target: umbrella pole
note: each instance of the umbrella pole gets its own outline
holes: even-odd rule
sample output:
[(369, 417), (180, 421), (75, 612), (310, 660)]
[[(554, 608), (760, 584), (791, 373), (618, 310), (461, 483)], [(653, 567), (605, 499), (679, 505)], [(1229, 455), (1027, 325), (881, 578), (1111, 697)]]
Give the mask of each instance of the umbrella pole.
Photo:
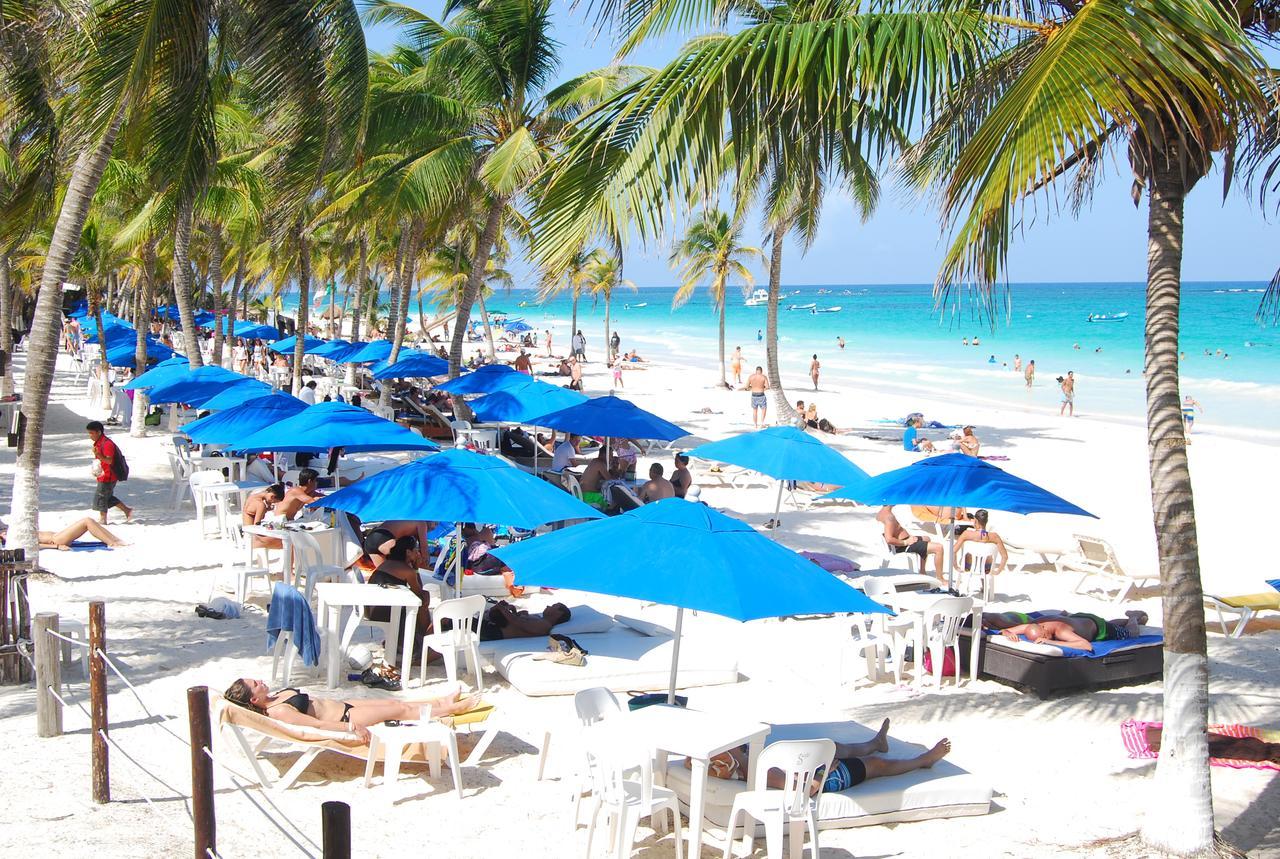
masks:
[(667, 705), (674, 705), (677, 682), (677, 675), (682, 631), (683, 613), (683, 608), (678, 608), (675, 626), (673, 644), (673, 653), (667, 701)]
[(948, 543), (947, 547), (948, 555), (947, 561), (948, 575), (948, 589), (954, 588), (954, 546), (956, 523), (955, 510), (954, 506), (951, 510), (951, 522), (948, 534)]
[(775, 514), (773, 519), (774, 525), (773, 532), (770, 537), (777, 540), (776, 533), (779, 529), (780, 523), (779, 517), (780, 513), (780, 509), (785, 481), (781, 480), (779, 482), (775, 508)]
[(455, 528), (455, 598), (460, 597), (462, 579), (464, 574), (463, 569), (463, 556), (464, 546), (462, 538), (461, 523), (457, 522)]

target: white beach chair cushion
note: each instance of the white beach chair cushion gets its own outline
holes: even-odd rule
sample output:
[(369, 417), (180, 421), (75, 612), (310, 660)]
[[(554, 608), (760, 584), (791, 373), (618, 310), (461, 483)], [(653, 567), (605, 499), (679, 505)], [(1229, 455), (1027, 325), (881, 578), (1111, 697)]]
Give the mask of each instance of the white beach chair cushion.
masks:
[[(592, 687), (602, 686), (616, 692), (637, 691), (660, 691), (668, 688), (673, 646), (671, 637), (647, 637), (631, 629), (617, 627), (608, 632), (573, 636), (589, 652), (584, 666), (570, 666), (532, 657), (545, 651), (545, 639), (519, 639), (485, 642), (480, 645), (481, 653), (516, 690), (527, 696), (567, 695)], [(733, 683), (738, 681), (738, 658), (714, 641), (687, 637), (682, 641), (677, 685), (681, 688)]]
[[(943, 760), (931, 768), (891, 777), (873, 779), (838, 793), (824, 793), (817, 805), (819, 830), (952, 817), (987, 814), (990, 810), (992, 786), (983, 779), (964, 770), (949, 760)], [(864, 741), (873, 734), (873, 730), (842, 722), (775, 725), (767, 741), (826, 737), (841, 742)], [(725, 827), (736, 794), (748, 788), (747, 782), (707, 778), (706, 817), (720, 827)], [(673, 758), (668, 765), (668, 785), (674, 789), (687, 807), (690, 776), (682, 758)], [(924, 751), (921, 746), (902, 742), (890, 737), (889, 757), (907, 757)]]
[(665, 637), (670, 638), (674, 636), (674, 632), (671, 627), (643, 619), (622, 615), (615, 615), (618, 623), (647, 637)]

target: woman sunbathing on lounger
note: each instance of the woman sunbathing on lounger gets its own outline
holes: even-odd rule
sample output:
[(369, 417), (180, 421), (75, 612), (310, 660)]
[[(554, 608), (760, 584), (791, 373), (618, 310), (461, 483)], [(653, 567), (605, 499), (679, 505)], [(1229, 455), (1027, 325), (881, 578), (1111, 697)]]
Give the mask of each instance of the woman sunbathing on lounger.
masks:
[[(1209, 754), (1211, 758), (1260, 762), (1280, 763), (1280, 743), (1270, 743), (1255, 737), (1246, 737), (1240, 738), (1209, 732), (1208, 736)], [(1162, 736), (1162, 727), (1148, 726), (1145, 730), (1147, 743), (1152, 751), (1158, 753), (1160, 749)]]
[(983, 615), (983, 628), (999, 629), (1004, 637), (1016, 642), (1022, 634), (1032, 643), (1059, 645), (1092, 652), (1094, 642), (1131, 639), (1141, 634), (1140, 627), (1148, 621), (1147, 612), (1133, 610), (1126, 612), (1126, 618), (1107, 621), (1090, 613), (1040, 612), (1030, 615), (1013, 612)]
[[(951, 751), (950, 739), (943, 738), (927, 751), (912, 758), (890, 759), (878, 755), (888, 751), (889, 719), (885, 719), (880, 729), (871, 740), (860, 743), (836, 743), (836, 750), (832, 765), (822, 781), (815, 780), (811, 786), (811, 795), (820, 791), (839, 792), (874, 778), (893, 776), (931, 767)], [(709, 772), (713, 777), (746, 781), (749, 760), (746, 745), (714, 756), (710, 761)], [(783, 789), (785, 785), (783, 773), (772, 769), (767, 775), (767, 786), (772, 789)], [(686, 767), (691, 765), (686, 758)]]
[[(129, 545), (96, 520), (86, 517), (56, 532), (42, 531), (37, 532), (39, 547), (43, 549), (54, 549), (65, 551), (72, 549), (74, 541), (88, 533), (98, 540), (106, 544), (107, 548), (115, 548)], [(8, 530), (0, 531), (0, 546), (4, 545), (7, 538)]]
[(290, 724), (327, 730), (351, 732), (367, 743), (369, 739), (368, 726), (391, 720), (424, 720), (466, 712), (476, 707), (480, 699), (478, 695), (462, 697), (457, 690), (444, 697), (414, 702), (385, 699), (334, 700), (313, 696), (291, 687), (272, 693), (267, 684), (259, 680), (243, 678), (235, 681), (224, 693), (226, 700), (250, 710)]

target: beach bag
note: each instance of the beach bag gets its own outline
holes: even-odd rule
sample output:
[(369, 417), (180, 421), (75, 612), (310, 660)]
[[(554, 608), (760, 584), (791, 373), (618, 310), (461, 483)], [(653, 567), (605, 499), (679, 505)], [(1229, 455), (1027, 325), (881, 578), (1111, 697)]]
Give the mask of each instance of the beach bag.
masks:
[[(957, 676), (956, 666), (954, 656), (954, 652), (951, 648), (947, 648), (944, 652), (944, 656), (942, 670), (942, 676), (951, 677)], [(933, 668), (931, 656), (931, 652), (926, 650), (923, 660), (923, 668), (926, 673), (932, 674)]]
[(547, 653), (538, 654), (535, 658), (573, 666), (584, 666), (588, 652), (573, 639), (568, 636), (553, 633), (548, 638)]
[(112, 469), (117, 481), (123, 482), (129, 480), (129, 466), (126, 457), (118, 443), (112, 440), (115, 448), (115, 452), (112, 464)]
[(163, 410), (156, 408), (151, 408), (144, 417), (144, 426), (160, 426), (161, 424), (163, 414)]

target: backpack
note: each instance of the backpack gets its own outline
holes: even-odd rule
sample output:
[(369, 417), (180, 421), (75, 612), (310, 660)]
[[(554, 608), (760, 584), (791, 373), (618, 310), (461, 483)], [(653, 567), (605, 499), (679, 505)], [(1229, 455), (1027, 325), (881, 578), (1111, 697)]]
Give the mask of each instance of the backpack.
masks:
[(118, 481), (127, 481), (129, 478), (129, 466), (126, 458), (120, 446), (112, 440), (115, 447), (115, 453), (112, 464), (112, 470)]

